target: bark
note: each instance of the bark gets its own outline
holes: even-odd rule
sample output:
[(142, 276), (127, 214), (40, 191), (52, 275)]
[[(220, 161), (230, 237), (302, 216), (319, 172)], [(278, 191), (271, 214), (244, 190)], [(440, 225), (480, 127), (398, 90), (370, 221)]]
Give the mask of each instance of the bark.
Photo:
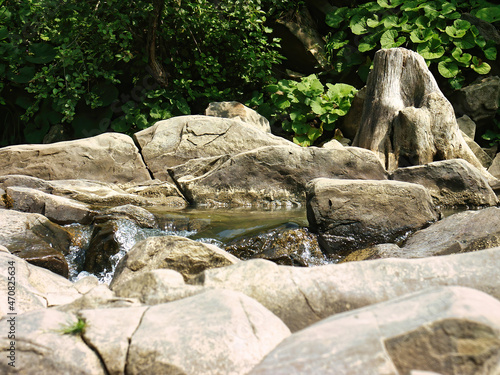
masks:
[(434, 161), (463, 158), (481, 170), (484, 169), (461, 135), (451, 103), (447, 100), (440, 90), (424, 59), (417, 53), (401, 48), (379, 50), (376, 54), (373, 69), (368, 78), (365, 99), (359, 128), (352, 145), (369, 149), (378, 153), (389, 172), (399, 167), (424, 164)]

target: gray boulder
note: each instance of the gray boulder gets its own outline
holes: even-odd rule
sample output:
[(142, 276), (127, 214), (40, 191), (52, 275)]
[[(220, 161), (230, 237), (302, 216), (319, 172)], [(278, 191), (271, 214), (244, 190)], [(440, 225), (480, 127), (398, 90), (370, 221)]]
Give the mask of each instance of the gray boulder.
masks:
[(410, 231), (415, 231), (438, 219), (438, 215), (429, 192), (421, 185), (395, 181), (378, 181), (340, 180), (320, 178), (310, 182), (307, 189), (307, 216), (311, 230), (319, 234), (319, 240), (323, 250), (330, 254), (346, 255), (348, 252), (377, 243), (395, 242), (407, 235)]
[(206, 270), (189, 283), (210, 288), (224, 288), (239, 291), (255, 299), (280, 318), (294, 332), (335, 314), (381, 302), (430, 287), (444, 285), (458, 285), (477, 289), (500, 299), (500, 281), (498, 277), (498, 269), (500, 265), (500, 247), (471, 253), (418, 259), (384, 259), (328, 265), (310, 268), (279, 266), (272, 262), (264, 260), (248, 260), (228, 267)]
[(208, 268), (221, 267), (233, 264), (239, 261), (237, 258), (222, 250), (214, 246), (201, 243), (183, 237), (173, 236), (165, 236), (161, 237), (151, 237), (138, 243), (122, 258), (117, 266), (113, 279), (110, 285), (112, 289), (136, 275), (156, 269), (171, 269), (180, 272), (185, 279), (197, 274)]
[(455, 107), (459, 114), (466, 114), (475, 122), (486, 119), (492, 119), (498, 109), (498, 104), (500, 96), (500, 78), (496, 76), (492, 76), (484, 78), (478, 82), (475, 83), (458, 90)]
[(341, 149), (305, 148), (293, 146), (271, 146), (240, 153), (229, 158), (224, 158), (212, 168), (202, 168), (202, 173), (197, 174), (189, 173), (182, 167), (171, 169), (171, 176), (176, 179), (184, 194), (191, 202), (206, 205), (265, 206), (285, 206), (301, 204), (305, 201), (305, 192), (307, 183), (312, 179), (322, 177), (345, 179), (386, 179), (387, 175), (377, 156), (372, 152), (358, 148), (346, 147)]
[(181, 116), (158, 122), (154, 126), (134, 134), (136, 140), (140, 146), (145, 162), (155, 178), (165, 181), (169, 179), (168, 168), (183, 164), (192, 159), (219, 156), (227, 154), (231, 155), (264, 146), (277, 145), (289, 145), (298, 146), (282, 138), (264, 132), (253, 126), (237, 120), (195, 115), (197, 116)]
[[(102, 375), (106, 374), (99, 357), (84, 341), (79, 334), (64, 334), (63, 329), (70, 329), (75, 326), (77, 319), (75, 315), (49, 309), (45, 309), (26, 313), (15, 317), (16, 326), (15, 353), (15, 368), (16, 372), (12, 372), (12, 367), (8, 366), (7, 356), (9, 356), (11, 342), (4, 334), (0, 339), (0, 352), (3, 359), (0, 363), (0, 372), (4, 374), (10, 374), (14, 373), (30, 375), (49, 374)], [(9, 332), (10, 324), (9, 319), (3, 319), (0, 323), (0, 329), (4, 332)]]
[(151, 178), (133, 141), (129, 136), (117, 133), (106, 133), (94, 137), (78, 140), (61, 142), (43, 145), (19, 145), (0, 148), (0, 175), (22, 174), (48, 180), (81, 179), (96, 180), (106, 182), (122, 182), (151, 180)]
[(274, 315), (257, 302), (241, 293), (220, 290), (212, 291), (178, 301), (151, 307), (145, 312), (138, 328), (132, 336), (128, 354), (127, 374), (167, 374), (171, 373), (184, 374), (247, 374), (268, 353), (285, 338), (291, 334), (288, 328)]
[(454, 159), (435, 162), (424, 165), (397, 169), (392, 176), (394, 180), (420, 184), (427, 188), (433, 198), (436, 205), (447, 206), (492, 206), (498, 204), (498, 198), (481, 172), (471, 164), (462, 159)]
[(205, 115), (210, 116), (239, 120), (252, 125), (265, 132), (271, 133), (271, 128), (268, 120), (257, 112), (236, 101), (232, 101), (228, 102), (211, 102), (205, 111)]
[(6, 191), (6, 197), (12, 209), (23, 212), (38, 213), (43, 215), (53, 222), (62, 225), (74, 223), (89, 224), (96, 213), (87, 205), (74, 200), (45, 193), (41, 191), (34, 189), (22, 187), (9, 187)]
[(65, 229), (50, 221), (45, 217), (39, 214), (33, 213), (24, 213), (12, 210), (0, 209), (0, 244), (8, 248), (10, 252), (28, 261), (33, 264), (46, 268), (65, 277), (68, 277), (68, 265), (63, 255), (68, 253), (71, 240), (70, 234)]
[(500, 301), (477, 290), (459, 287), (441, 287), (423, 291), (347, 313), (333, 316), (287, 338), (260, 363), (249, 374), (293, 375), (322, 374), (350, 375), (409, 374), (414, 370), (438, 372), (444, 374), (497, 374), (500, 370)]
[(434, 256), (468, 252), (500, 246), (500, 208), (493, 207), (476, 211), (468, 211), (455, 214), (437, 222), (427, 228), (417, 232), (410, 236), (400, 251), (394, 252), (391, 256), (399, 256), (407, 258), (412, 258)]
[(488, 172), (494, 176), (495, 177), (500, 179), (500, 153), (496, 155), (492, 162), (491, 166), (488, 168)]

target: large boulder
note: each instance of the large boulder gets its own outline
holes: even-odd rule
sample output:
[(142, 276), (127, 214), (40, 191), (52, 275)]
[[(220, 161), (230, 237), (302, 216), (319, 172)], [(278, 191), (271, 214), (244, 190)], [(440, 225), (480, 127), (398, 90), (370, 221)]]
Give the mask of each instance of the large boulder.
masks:
[(71, 199), (50, 194), (34, 189), (22, 187), (10, 187), (6, 189), (6, 198), (11, 208), (18, 211), (33, 213), (38, 213), (43, 215), (53, 222), (62, 225), (74, 223), (89, 224), (96, 213), (88, 205)]
[(212, 245), (205, 244), (182, 237), (174, 236), (164, 236), (162, 237), (151, 237), (138, 243), (122, 258), (117, 266), (113, 279), (110, 285), (113, 288), (138, 274), (157, 269), (171, 269), (180, 272), (186, 279), (201, 272), (206, 269), (231, 265), (239, 261), (237, 258), (222, 250)]
[(133, 333), (128, 353), (127, 374), (133, 375), (138, 374), (247, 374), (268, 353), (285, 338), (291, 334), (288, 328), (274, 315), (253, 299), (237, 292), (221, 290), (217, 291), (208, 291), (202, 294), (177, 301), (150, 307), (144, 314), (137, 330)]
[(500, 77), (495, 76), (491, 76), (474, 83), (459, 90), (456, 95), (456, 108), (459, 115), (465, 114), (469, 116), (473, 121), (478, 122), (487, 119), (492, 119), (495, 115), (498, 108), (498, 104), (500, 97)]
[(405, 296), (394, 300), (328, 318), (286, 339), (249, 373), (253, 375), (334, 374), (365, 375), (394, 374), (413, 374), (415, 370), (436, 372), (442, 374), (498, 374), (500, 370), (500, 301), (476, 290), (458, 287), (440, 287)]
[(36, 177), (47, 180), (82, 179), (96, 180), (106, 182), (122, 182), (151, 180), (151, 178), (134, 142), (129, 136), (117, 133), (106, 133), (94, 137), (72, 141), (67, 141), (44, 145), (22, 145), (10, 146), (0, 149), (0, 175), (22, 174)]
[(475, 211), (467, 211), (455, 214), (448, 217), (433, 224), (429, 227), (415, 233), (411, 235), (400, 250), (392, 252), (392, 256), (398, 256), (408, 258), (424, 257), (468, 252), (500, 246), (500, 208), (492, 207), (486, 209)]
[(168, 168), (182, 164), (192, 159), (235, 154), (264, 146), (277, 145), (293, 145), (292, 143), (282, 138), (266, 133), (255, 127), (238, 120), (219, 118), (209, 116), (191, 115), (189, 116), (181, 116), (158, 122), (154, 126), (134, 134), (135, 138), (140, 146), (145, 162), (155, 178), (166, 181), (169, 177)]
[(242, 121), (246, 123), (251, 124), (264, 132), (271, 133), (271, 129), (269, 121), (264, 117), (254, 110), (236, 101), (232, 101), (228, 102), (211, 102), (205, 111), (205, 115), (209, 116), (233, 119)]
[(373, 181), (328, 179), (320, 178), (309, 182), (307, 193), (307, 215), (310, 228), (319, 235), (320, 244), (324, 250), (331, 254), (345, 255), (351, 251), (374, 244), (398, 241), (409, 232), (418, 230), (436, 220), (438, 216), (429, 193), (422, 185), (396, 181)]
[(394, 180), (420, 184), (427, 188), (432, 196), (436, 205), (447, 206), (492, 206), (498, 204), (498, 199), (485, 177), (479, 170), (463, 159), (453, 159), (429, 163), (425, 165), (402, 168), (397, 169), (392, 176)]
[[(28, 263), (22, 259), (5, 251), (0, 251), (0, 287), (5, 298), (6, 303), (0, 306), (0, 318), (5, 317), (8, 312), (14, 311), (18, 314), (33, 310), (69, 303), (81, 297), (81, 293), (77, 289), (73, 283), (61, 276), (47, 270)], [(9, 283), (9, 276), (12, 283), (12, 275), (15, 279), (15, 303), (12, 305), (7, 304), (7, 295)]]
[(8, 248), (10, 252), (28, 261), (33, 264), (46, 268), (65, 277), (68, 277), (68, 265), (64, 255), (68, 253), (71, 242), (70, 234), (63, 228), (52, 222), (42, 215), (34, 213), (24, 213), (12, 210), (0, 209), (0, 244)]
[[(341, 149), (305, 148), (288, 145), (264, 147), (249, 151), (240, 153), (231, 157), (221, 157), (220, 161), (210, 168), (200, 168), (200, 173), (187, 172), (183, 166), (171, 169), (171, 174), (191, 202), (198, 204), (213, 204), (253, 206), (279, 205), (283, 206), (300, 204), (305, 201), (306, 184), (312, 179), (322, 177), (345, 179), (372, 179), (379, 180), (388, 178), (386, 172), (375, 154), (369, 151), (358, 148), (346, 147)], [(213, 164), (212, 160), (206, 161)]]
[[(12, 372), (13, 368), (8, 365), (7, 357), (11, 355), (11, 348), (12, 342), (5, 334), (0, 337), (0, 352), (3, 359), (0, 363), (0, 372), (7, 374), (15, 373), (28, 375), (51, 374), (98, 375), (107, 374), (98, 355), (88, 346), (79, 334), (63, 333), (64, 330), (72, 331), (78, 321), (75, 315), (50, 309), (44, 309), (23, 314), (15, 317), (15, 326), (14, 363), (16, 372)], [(9, 332), (11, 322), (7, 319), (3, 319), (0, 323), (1, 332)]]
[(458, 285), (477, 289), (500, 299), (500, 283), (497, 270), (500, 266), (500, 247), (471, 253), (418, 259), (384, 259), (328, 265), (310, 268), (279, 266), (272, 262), (264, 260), (248, 260), (228, 267), (206, 270), (189, 283), (210, 288), (224, 288), (239, 291), (257, 300), (281, 319), (294, 332), (335, 314), (381, 302), (430, 287), (444, 285)]

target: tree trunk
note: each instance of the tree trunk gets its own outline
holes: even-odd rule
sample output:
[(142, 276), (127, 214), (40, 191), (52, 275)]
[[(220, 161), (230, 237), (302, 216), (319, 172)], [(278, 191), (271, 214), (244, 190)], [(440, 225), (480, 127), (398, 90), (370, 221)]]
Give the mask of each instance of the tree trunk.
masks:
[(352, 145), (369, 149), (378, 153), (389, 172), (399, 167), (424, 164), (434, 161), (461, 158), (465, 159), (481, 170), (486, 172), (461, 135), (451, 103), (447, 100), (440, 90), (424, 59), (418, 54), (403, 48), (381, 49), (375, 56), (373, 69), (368, 78), (365, 99), (359, 128)]

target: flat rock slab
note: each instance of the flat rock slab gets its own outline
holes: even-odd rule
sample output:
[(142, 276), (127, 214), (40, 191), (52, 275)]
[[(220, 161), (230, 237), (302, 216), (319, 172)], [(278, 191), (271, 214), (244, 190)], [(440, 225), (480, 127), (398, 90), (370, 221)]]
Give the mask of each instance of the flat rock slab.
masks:
[[(77, 322), (77, 317), (71, 314), (49, 309), (33, 311), (16, 317), (16, 336), (15, 357), (16, 373), (25, 375), (54, 374), (97, 375), (106, 374), (99, 358), (93, 350), (89, 348), (79, 335), (65, 334), (61, 331), (72, 326)], [(9, 354), (10, 343), (6, 336), (2, 335), (0, 339), (0, 353), (4, 360), (0, 361), (0, 372), (7, 374), (12, 374), (12, 367), (8, 366), (6, 358)], [(3, 319), (0, 323), (1, 330), (8, 333), (10, 325), (7, 319)]]
[(395, 181), (372, 181), (327, 179), (321, 178), (310, 181), (307, 191), (307, 216), (311, 230), (319, 234), (320, 244), (327, 253), (345, 255), (354, 250), (378, 243), (394, 242), (409, 232), (415, 231), (436, 220), (438, 215), (428, 191), (421, 185)]
[(268, 353), (279, 343), (291, 334), (288, 328), (274, 315), (256, 301), (240, 293), (225, 290), (214, 290), (178, 301), (151, 307), (145, 312), (138, 328), (132, 336), (127, 361), (126, 373), (130, 375), (142, 374), (246, 374)]
[[(206, 167), (200, 166), (201, 160), (190, 162), (176, 168), (171, 168), (171, 175), (178, 183), (186, 197), (193, 203), (205, 205), (218, 204), (229, 206), (264, 206), (269, 205), (286, 206), (305, 203), (306, 184), (314, 178), (325, 177), (343, 179), (366, 179), (381, 180), (386, 179), (387, 175), (377, 156), (372, 152), (360, 148), (348, 147), (337, 149), (307, 148), (285, 145), (264, 147), (230, 156), (223, 156), (216, 161), (212, 159), (206, 161)], [(186, 167), (194, 162), (198, 164), (196, 168)]]
[(434, 286), (447, 285), (459, 285), (477, 289), (500, 299), (500, 279), (497, 274), (500, 264), (500, 247), (471, 253), (418, 259), (383, 259), (306, 268), (279, 266), (272, 262), (264, 260), (249, 260), (228, 267), (206, 270), (190, 283), (210, 288), (226, 288), (242, 292), (257, 300), (281, 319), (294, 332), (332, 315), (384, 301)]
[(152, 180), (132, 138), (126, 135), (117, 133), (106, 133), (94, 137), (78, 140), (61, 142), (43, 145), (19, 145), (0, 148), (0, 175), (22, 174), (48, 180), (81, 179), (96, 180), (106, 182), (123, 182)]
[(246, 123), (250, 124), (267, 133), (271, 133), (271, 129), (269, 121), (264, 117), (254, 110), (236, 101), (229, 101), (225, 102), (211, 102), (205, 111), (205, 115), (209, 116), (234, 119), (242, 121)]
[(322, 374), (351, 375), (408, 374), (413, 370), (433, 371), (443, 374), (492, 374), (500, 371), (500, 301), (477, 290), (459, 287), (439, 287), (328, 318), (286, 339), (249, 373), (253, 375), (293, 375)]
[(498, 204), (498, 199), (488, 182), (484, 176), (484, 172), (481, 172), (471, 164), (462, 159), (453, 159), (429, 163), (424, 165), (396, 169), (392, 176), (394, 180), (420, 184), (427, 188), (432, 196), (436, 205), (447, 206), (492, 206)]
[(284, 139), (265, 132), (252, 125), (237, 120), (196, 115), (191, 116), (181, 116), (158, 122), (154, 126), (134, 134), (136, 140), (140, 146), (145, 161), (155, 178), (165, 181), (169, 179), (168, 168), (182, 164), (192, 159), (218, 156), (227, 154), (231, 155), (264, 146), (277, 145), (290, 145), (300, 147)]

